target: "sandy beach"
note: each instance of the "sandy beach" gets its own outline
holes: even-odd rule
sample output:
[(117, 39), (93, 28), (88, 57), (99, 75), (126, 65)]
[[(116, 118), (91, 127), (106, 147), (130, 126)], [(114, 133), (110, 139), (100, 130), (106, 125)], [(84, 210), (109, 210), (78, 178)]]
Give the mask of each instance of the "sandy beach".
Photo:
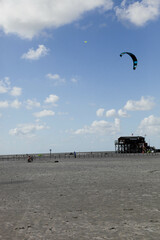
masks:
[(102, 240), (106, 239), (115, 240), (156, 240), (160, 239), (160, 155), (147, 156), (137, 155), (139, 156), (95, 158), (60, 158), (56, 164), (55, 159), (46, 160), (42, 158), (29, 164), (26, 160), (18, 161), (0, 161), (0, 240)]

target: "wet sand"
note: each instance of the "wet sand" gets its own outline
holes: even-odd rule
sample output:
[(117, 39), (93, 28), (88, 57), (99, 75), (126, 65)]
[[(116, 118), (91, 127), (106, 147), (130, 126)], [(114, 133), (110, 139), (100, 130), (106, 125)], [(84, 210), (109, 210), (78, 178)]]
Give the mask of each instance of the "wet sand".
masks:
[(96, 158), (82, 158), (59, 159), (59, 162), (40, 160), (36, 160), (32, 163), (27, 163), (27, 161), (0, 161), (0, 240), (102, 240), (106, 239), (119, 240), (156, 240), (160, 239), (160, 156), (145, 156), (118, 157)]

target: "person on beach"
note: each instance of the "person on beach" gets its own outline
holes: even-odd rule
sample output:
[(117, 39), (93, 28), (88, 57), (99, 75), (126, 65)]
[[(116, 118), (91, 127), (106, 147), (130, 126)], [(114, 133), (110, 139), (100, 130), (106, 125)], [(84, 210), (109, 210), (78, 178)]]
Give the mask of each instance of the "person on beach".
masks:
[(74, 150), (74, 156), (76, 159), (76, 152)]
[(33, 162), (33, 156), (28, 156), (28, 162)]

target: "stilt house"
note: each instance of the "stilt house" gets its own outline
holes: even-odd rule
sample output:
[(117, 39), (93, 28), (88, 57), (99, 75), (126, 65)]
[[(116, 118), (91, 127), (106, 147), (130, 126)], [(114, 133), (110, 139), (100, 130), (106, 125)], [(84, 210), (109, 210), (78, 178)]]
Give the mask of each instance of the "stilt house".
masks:
[(115, 151), (118, 153), (142, 153), (146, 152), (147, 146), (149, 145), (145, 142), (145, 138), (141, 136), (125, 136), (123, 137), (119, 137), (118, 140), (115, 141)]

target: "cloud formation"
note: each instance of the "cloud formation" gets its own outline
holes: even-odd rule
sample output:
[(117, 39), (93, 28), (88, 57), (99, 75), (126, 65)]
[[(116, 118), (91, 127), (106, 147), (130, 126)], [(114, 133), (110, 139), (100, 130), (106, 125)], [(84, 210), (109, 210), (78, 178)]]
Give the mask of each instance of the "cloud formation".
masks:
[(78, 81), (78, 79), (74, 77), (72, 78), (71, 79), (72, 84), (73, 83), (77, 83)]
[(101, 134), (99, 135), (109, 134), (113, 135), (119, 132), (120, 130), (120, 121), (117, 117), (113, 123), (112, 122), (108, 122), (104, 120), (98, 121), (93, 121), (93, 123), (89, 126), (84, 126), (83, 128), (79, 129), (74, 132), (76, 134)]
[(46, 128), (46, 126), (37, 124), (19, 124), (18, 127), (11, 129), (10, 128), (9, 134), (13, 136), (23, 136), (32, 137), (34, 136), (36, 131), (42, 130)]
[(8, 101), (4, 100), (6, 101), (0, 101), (0, 108), (8, 108), (9, 106), (9, 105)]
[(96, 111), (96, 115), (99, 117), (102, 117), (104, 113), (105, 108), (104, 110), (104, 108), (100, 108)]
[(49, 116), (54, 116), (55, 114), (56, 113), (50, 110), (42, 110), (44, 111), (37, 112), (33, 114), (35, 117), (39, 118)]
[(0, 93), (7, 93), (9, 91), (10, 87), (10, 81), (8, 77), (3, 78), (5, 79), (0, 80)]
[(49, 49), (48, 49), (43, 45), (39, 45), (37, 49), (35, 50), (32, 48), (28, 50), (28, 52), (23, 54), (22, 57), (23, 59), (34, 60), (38, 60), (38, 59), (47, 55), (49, 51)]
[(16, 97), (21, 95), (22, 93), (22, 88), (14, 86), (15, 87), (11, 87), (11, 83), (9, 77), (5, 77), (1, 80), (0, 81), (0, 94), (3, 94), (8, 93), (12, 96)]
[(50, 79), (54, 82), (55, 87), (56, 85), (57, 87), (57, 85), (65, 83), (67, 81), (63, 78), (61, 78), (59, 74), (52, 74), (50, 73), (45, 76)]
[(158, 0), (148, 0), (136, 1), (128, 5), (126, 5), (127, 0), (123, 0), (125, 1), (122, 1), (121, 7), (116, 7), (115, 10), (116, 14), (119, 19), (120, 20), (124, 21), (128, 21), (133, 24), (139, 27), (143, 26), (149, 21), (157, 19), (160, 15), (160, 1)]
[(121, 117), (125, 117), (123, 118), (128, 117), (128, 115), (126, 111), (121, 109), (119, 109), (118, 112), (118, 116)]
[(13, 103), (12, 101), (10, 105), (12, 108), (17, 108), (15, 109), (21, 108), (19, 107), (23, 104), (21, 102), (16, 99), (15, 101), (14, 99)]
[[(112, 0), (86, 0), (88, 1), (80, 0), (25, 0), (0, 0), (0, 27), (4, 32), (6, 34), (15, 34), (23, 38), (31, 39), (35, 36), (40, 34), (47, 35), (44, 31), (51, 28), (55, 29), (62, 26), (72, 23), (82, 18), (85, 13), (97, 9), (101, 10), (100, 13), (113, 9), (114, 1)], [(117, 5), (114, 9), (116, 15), (120, 21), (126, 21), (131, 23), (139, 27), (144, 26), (147, 22), (152, 21), (156, 19), (160, 16), (160, 4), (159, 0), (153, 0), (131, 1), (123, 0), (120, 4), (117, 0)], [(91, 24), (80, 27), (83, 29), (89, 28)], [(79, 24), (77, 23), (74, 25), (79, 26)]]
[(8, 100), (2, 101), (0, 101), (0, 108), (10, 108), (8, 107), (17, 108), (15, 109), (21, 108), (19, 107), (23, 104), (21, 102), (16, 99), (17, 100), (15, 100), (11, 102), (6, 101)]
[(131, 111), (142, 111), (151, 110), (154, 106), (155, 105), (154, 101), (152, 97), (146, 97), (146, 99), (143, 95), (139, 101), (129, 100), (127, 102), (125, 106), (124, 105), (124, 110)]
[(38, 103), (36, 99), (30, 100), (32, 99), (28, 99), (26, 102), (26, 107), (27, 109), (31, 109), (35, 107), (40, 107), (41, 105), (39, 102)]
[(145, 134), (151, 136), (155, 135), (159, 135), (160, 133), (160, 117), (155, 117), (154, 115), (150, 115), (150, 116), (143, 119), (140, 124), (138, 128), (138, 132), (137, 130), (138, 133), (143, 135)]
[(116, 110), (115, 109), (111, 109), (106, 112), (106, 117), (112, 117), (116, 115)]
[(71, 23), (76, 20), (80, 19), (85, 12), (100, 8), (106, 11), (113, 8), (113, 0), (86, 0), (88, 1), (80, 0), (33, 0), (0, 0), (0, 26), (6, 34), (12, 33), (18, 35), (23, 38), (32, 39), (34, 36), (39, 34), (43, 30), (49, 28), (55, 28)]
[(51, 94), (50, 93), (49, 98), (48, 96), (45, 100), (45, 103), (48, 103), (54, 106), (57, 106), (56, 102), (60, 99), (59, 98), (57, 95)]
[(20, 96), (22, 92), (22, 89), (19, 87), (13, 87), (10, 93), (10, 95), (15, 96)]

